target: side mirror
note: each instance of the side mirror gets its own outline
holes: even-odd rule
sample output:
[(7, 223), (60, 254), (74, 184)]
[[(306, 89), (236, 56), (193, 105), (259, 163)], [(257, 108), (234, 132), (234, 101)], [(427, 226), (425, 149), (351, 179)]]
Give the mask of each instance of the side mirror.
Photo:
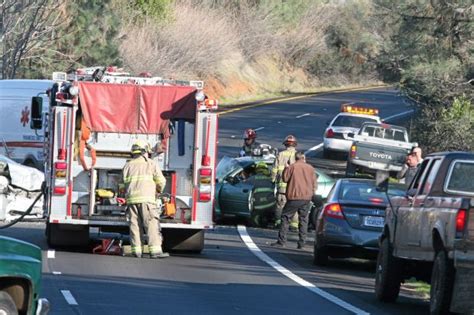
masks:
[(382, 171), (378, 170), (376, 173), (376, 190), (380, 192), (386, 192), (388, 191), (389, 177), (389, 172), (387, 171)]
[(328, 120), (327, 122), (326, 120), (326, 126), (329, 126), (331, 121), (332, 120)]
[(355, 134), (353, 133), (348, 133), (347, 136), (349, 138), (354, 138)]
[(34, 130), (42, 129), (43, 117), (42, 108), (43, 102), (43, 98), (38, 96), (34, 97), (32, 97), (31, 108), (31, 121), (30, 125), (31, 129), (36, 129)]

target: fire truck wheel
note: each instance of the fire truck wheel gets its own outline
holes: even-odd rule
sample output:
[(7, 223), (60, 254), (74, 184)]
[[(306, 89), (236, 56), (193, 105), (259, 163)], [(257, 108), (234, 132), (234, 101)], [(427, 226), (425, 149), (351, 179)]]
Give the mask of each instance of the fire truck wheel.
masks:
[(163, 249), (166, 251), (184, 252), (199, 253), (204, 249), (204, 230), (194, 229), (166, 228), (162, 228), (163, 242)]
[(80, 225), (59, 224), (55, 224), (47, 223), (46, 230), (46, 234), (47, 242), (50, 247), (66, 247), (70, 246), (79, 247), (87, 246), (89, 243), (89, 227)]

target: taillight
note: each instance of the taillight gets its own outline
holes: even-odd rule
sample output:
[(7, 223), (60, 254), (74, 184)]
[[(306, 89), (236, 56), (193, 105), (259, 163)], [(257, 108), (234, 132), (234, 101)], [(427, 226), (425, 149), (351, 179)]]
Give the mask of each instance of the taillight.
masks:
[(334, 132), (331, 128), (327, 130), (326, 133), (326, 138), (333, 138), (334, 136)]
[(467, 211), (464, 209), (459, 209), (456, 218), (456, 237), (460, 237), (463, 235), (465, 228), (467, 215)]
[(66, 149), (60, 149), (62, 148), (58, 149), (58, 159), (60, 160), (64, 160), (66, 159), (67, 151)]
[(212, 169), (208, 168), (203, 168), (199, 169), (199, 183), (198, 181), (199, 186), (198, 201), (201, 202), (207, 202), (211, 201), (212, 179)]
[(330, 203), (332, 204), (327, 204), (324, 208), (324, 215), (330, 217), (340, 219), (344, 219), (344, 214), (343, 216), (342, 210), (340, 204), (336, 203)]
[(199, 192), (199, 202), (207, 202), (211, 201), (211, 193), (209, 192)]
[(386, 201), (384, 199), (380, 198), (368, 198), (368, 199), (371, 203), (378, 204), (382, 204)]
[(356, 154), (357, 147), (355, 146), (357, 145), (352, 145), (351, 147), (350, 154), (351, 158), (355, 158)]
[(58, 195), (62, 195), (66, 194), (67, 178), (66, 180), (67, 172), (67, 163), (65, 162), (58, 162), (54, 163), (54, 181), (53, 194)]
[(66, 187), (54, 187), (53, 192), (53, 194), (58, 195), (62, 195), (66, 194)]

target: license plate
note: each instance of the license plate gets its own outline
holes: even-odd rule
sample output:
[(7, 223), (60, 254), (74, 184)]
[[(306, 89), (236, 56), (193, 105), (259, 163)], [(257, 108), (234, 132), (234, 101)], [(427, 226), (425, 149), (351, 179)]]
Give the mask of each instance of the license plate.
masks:
[(383, 163), (375, 162), (370, 162), (368, 163), (370, 168), (383, 168), (384, 164)]
[(364, 219), (364, 224), (365, 226), (374, 227), (383, 227), (384, 225), (384, 218), (382, 217), (369, 216), (365, 216)]

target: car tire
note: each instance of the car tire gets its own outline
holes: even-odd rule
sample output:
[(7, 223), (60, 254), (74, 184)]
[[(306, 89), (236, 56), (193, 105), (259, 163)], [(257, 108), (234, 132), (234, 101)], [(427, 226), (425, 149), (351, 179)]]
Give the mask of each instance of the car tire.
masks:
[(446, 252), (443, 250), (439, 250), (436, 254), (433, 266), (431, 278), (430, 301), (430, 314), (450, 314), (449, 310), (451, 302), (454, 282), (454, 268), (452, 260), (448, 259)]
[(2, 291), (0, 291), (0, 313), (4, 314), (13, 315), (17, 315), (18, 313), (15, 303), (11, 296), (6, 292)]
[(383, 240), (378, 254), (376, 266), (375, 285), (375, 294), (378, 300), (385, 302), (394, 302), (398, 297), (400, 291), (401, 281), (401, 261), (392, 255), (392, 250), (393, 251), (387, 236)]
[(314, 243), (313, 262), (314, 265), (321, 266), (326, 266), (328, 262), (329, 258), (327, 248), (324, 246), (318, 245), (318, 236), (316, 235)]
[(310, 227), (315, 230), (316, 230), (317, 218), (319, 213), (320, 207), (313, 206), (310, 211), (309, 218), (309, 227)]
[(355, 177), (357, 169), (356, 165), (355, 165), (348, 160), (347, 162), (346, 171), (346, 177)]
[(89, 243), (89, 226), (76, 226), (65, 224), (53, 224), (48, 222), (46, 225), (46, 237), (48, 246), (53, 248), (60, 247), (86, 247)]

